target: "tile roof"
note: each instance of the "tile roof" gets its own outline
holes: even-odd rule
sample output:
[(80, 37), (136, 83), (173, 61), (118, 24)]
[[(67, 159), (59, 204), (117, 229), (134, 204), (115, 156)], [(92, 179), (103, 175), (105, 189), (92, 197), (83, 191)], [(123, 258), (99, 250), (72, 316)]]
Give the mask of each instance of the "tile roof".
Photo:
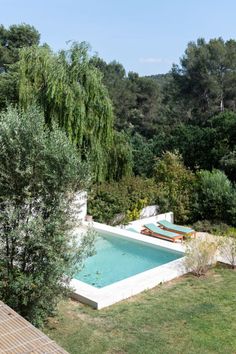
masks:
[(69, 354), (60, 347), (52, 340), (31, 324), (21, 316), (4, 303), (0, 301), (0, 354), (4, 353), (13, 354), (41, 354), (56, 353)]

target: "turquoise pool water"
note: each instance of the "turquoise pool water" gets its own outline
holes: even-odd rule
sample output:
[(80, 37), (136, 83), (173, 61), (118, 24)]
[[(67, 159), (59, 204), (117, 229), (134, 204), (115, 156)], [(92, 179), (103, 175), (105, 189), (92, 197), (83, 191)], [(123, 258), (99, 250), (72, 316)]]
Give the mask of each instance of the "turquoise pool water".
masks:
[(160, 247), (155, 247), (128, 240), (111, 235), (99, 235), (96, 240), (95, 244), (96, 254), (90, 257), (85, 261), (84, 268), (74, 276), (74, 278), (99, 288), (106, 286), (134, 275), (164, 264), (182, 257), (184, 255), (180, 252), (174, 251)]

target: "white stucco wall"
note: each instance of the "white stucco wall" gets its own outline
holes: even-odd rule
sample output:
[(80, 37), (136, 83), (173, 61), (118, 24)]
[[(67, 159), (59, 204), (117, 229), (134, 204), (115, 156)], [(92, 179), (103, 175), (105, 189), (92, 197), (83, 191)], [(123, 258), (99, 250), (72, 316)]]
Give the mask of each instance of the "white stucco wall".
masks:
[(87, 214), (87, 192), (83, 191), (81, 191), (76, 193), (72, 202), (71, 208), (73, 215), (78, 222), (82, 222), (84, 221)]
[(131, 222), (126, 226), (124, 227), (127, 228), (132, 227), (138, 231), (140, 231), (143, 225), (149, 223), (155, 223), (159, 221), (157, 220), (166, 220), (173, 223), (174, 221), (174, 217), (173, 212), (169, 212), (167, 213), (161, 214), (146, 218), (136, 220)]

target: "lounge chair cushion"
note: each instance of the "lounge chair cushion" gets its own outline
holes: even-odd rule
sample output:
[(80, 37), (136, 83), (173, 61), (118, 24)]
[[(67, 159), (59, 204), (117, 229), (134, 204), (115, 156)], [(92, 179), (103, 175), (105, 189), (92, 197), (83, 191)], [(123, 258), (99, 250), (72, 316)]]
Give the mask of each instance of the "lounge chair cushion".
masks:
[(163, 236), (171, 238), (179, 237), (181, 235), (168, 231), (164, 230), (152, 223), (148, 224), (145, 224), (144, 227), (148, 229), (155, 234), (155, 233), (160, 235)]
[(177, 225), (170, 222), (166, 220), (160, 220), (162, 221), (158, 221), (159, 225), (160, 225), (168, 229), (170, 229), (177, 232), (180, 232), (188, 234), (189, 233), (193, 233), (194, 231), (194, 230), (190, 228)]

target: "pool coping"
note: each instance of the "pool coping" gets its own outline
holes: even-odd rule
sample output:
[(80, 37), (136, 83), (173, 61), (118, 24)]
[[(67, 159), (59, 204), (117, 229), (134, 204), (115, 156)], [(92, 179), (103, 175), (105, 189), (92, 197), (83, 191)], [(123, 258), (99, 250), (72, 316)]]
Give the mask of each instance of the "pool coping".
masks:
[[(70, 285), (73, 289), (71, 297), (91, 306), (96, 309), (101, 309), (128, 298), (141, 292), (153, 288), (159, 284), (173, 279), (187, 273), (184, 263), (185, 256), (181, 257), (181, 258), (143, 272), (137, 274), (130, 277), (106, 286), (102, 288), (97, 288), (76, 279), (71, 280)], [(173, 243), (129, 231), (106, 225), (94, 222), (93, 224), (86, 223), (87, 226), (92, 226), (95, 230), (110, 234), (116, 234), (118, 237), (130, 239), (137, 241), (140, 243), (158, 246), (184, 253), (184, 245), (177, 243)]]

